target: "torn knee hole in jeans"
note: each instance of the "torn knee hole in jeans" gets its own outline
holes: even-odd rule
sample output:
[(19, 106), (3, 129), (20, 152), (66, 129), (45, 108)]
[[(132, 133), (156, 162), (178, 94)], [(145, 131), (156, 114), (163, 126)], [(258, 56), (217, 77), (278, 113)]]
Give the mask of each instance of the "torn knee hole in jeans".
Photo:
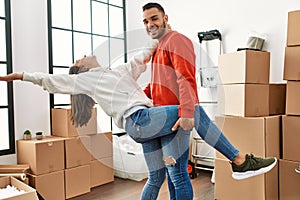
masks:
[(175, 165), (176, 164), (176, 160), (171, 156), (167, 156), (169, 157), (164, 157), (163, 159), (166, 165)]

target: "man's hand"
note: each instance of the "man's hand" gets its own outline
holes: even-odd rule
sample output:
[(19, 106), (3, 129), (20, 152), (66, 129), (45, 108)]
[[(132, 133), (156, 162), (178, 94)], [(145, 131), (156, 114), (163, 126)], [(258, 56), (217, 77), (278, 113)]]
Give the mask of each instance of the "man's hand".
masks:
[(23, 73), (12, 73), (10, 74), (9, 74), (5, 76), (0, 76), (0, 81), (5, 81), (9, 82), (15, 80), (22, 80), (23, 78)]
[(194, 118), (188, 118), (182, 117), (178, 119), (172, 128), (172, 131), (174, 131), (180, 126), (183, 130), (188, 131), (186, 130), (191, 130), (194, 126)]

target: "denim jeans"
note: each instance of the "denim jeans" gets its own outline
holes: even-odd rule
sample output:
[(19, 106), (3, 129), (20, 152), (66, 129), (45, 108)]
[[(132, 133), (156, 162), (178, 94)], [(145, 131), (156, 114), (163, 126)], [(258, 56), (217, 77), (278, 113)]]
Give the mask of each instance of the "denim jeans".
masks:
[[(142, 199), (145, 200), (147, 199), (152, 200), (156, 199), (161, 185), (165, 179), (166, 173), (168, 176), (168, 183), (171, 199), (193, 199), (193, 194), (189, 177), (187, 173), (187, 167), (189, 147), (189, 131), (184, 131), (179, 127), (176, 134), (171, 130), (172, 127), (178, 119), (178, 106), (163, 106), (155, 107), (139, 110), (126, 119), (125, 131), (137, 142), (142, 143), (145, 157), (149, 171), (149, 177), (142, 194)], [(200, 137), (230, 160), (232, 160), (237, 156), (238, 151), (227, 139), (220, 130), (210, 119), (204, 110), (200, 105), (196, 105), (194, 114), (195, 128)], [(177, 162), (174, 164), (169, 164), (173, 159)], [(187, 187), (182, 187), (181, 183), (185, 185)], [(164, 162), (165, 158), (170, 158), (165, 161)]]

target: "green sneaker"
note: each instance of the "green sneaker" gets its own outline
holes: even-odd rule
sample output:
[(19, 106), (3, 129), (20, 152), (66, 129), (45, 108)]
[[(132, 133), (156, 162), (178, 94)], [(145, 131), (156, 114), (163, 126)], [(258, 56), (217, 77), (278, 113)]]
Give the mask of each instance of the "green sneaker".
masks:
[(278, 160), (274, 157), (270, 158), (264, 158), (254, 157), (254, 155), (252, 154), (248, 155), (247, 153), (246, 155), (246, 159), (244, 163), (240, 165), (237, 165), (233, 163), (231, 163), (233, 172), (232, 177), (237, 180), (241, 180), (244, 179), (258, 175), (265, 173), (269, 171), (276, 165), (277, 161)]

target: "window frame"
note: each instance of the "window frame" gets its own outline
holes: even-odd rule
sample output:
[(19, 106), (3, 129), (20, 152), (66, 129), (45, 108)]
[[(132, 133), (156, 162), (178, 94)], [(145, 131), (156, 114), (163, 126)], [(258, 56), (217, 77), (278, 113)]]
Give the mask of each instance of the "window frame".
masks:
[[(107, 2), (99, 0), (90, 0), (91, 10), (91, 17), (90, 15), (91, 22), (91, 26), (93, 25), (92, 22), (93, 18), (92, 17), (92, 3), (95, 2), (107, 5), (108, 13), (108, 33), (107, 35), (97, 34), (92, 32), (92, 30), (89, 32), (80, 31), (74, 30), (73, 23), (74, 16), (73, 15), (73, 0), (69, 0), (71, 1), (71, 28), (69, 29), (61, 28), (52, 26), (52, 15), (51, 0), (47, 0), (48, 20), (48, 37), (49, 59), (49, 73), (53, 75), (55, 67), (56, 69), (61, 68), (65, 69), (71, 67), (69, 66), (54, 66), (53, 63), (53, 48), (52, 43), (53, 45), (52, 31), (53, 29), (60, 30), (71, 31), (72, 35), (72, 63), (74, 63), (77, 58), (74, 58), (74, 37), (75, 33), (80, 33), (87, 34), (92, 37), (91, 38), (91, 49), (93, 49), (93, 36), (98, 36), (105, 37), (109, 40), (108, 44), (109, 44), (108, 50), (109, 58), (109, 67), (111, 64), (111, 59), (112, 59), (110, 54), (111, 50), (110, 39), (117, 39), (124, 40), (124, 62), (128, 61), (127, 60), (127, 55), (126, 51), (127, 47), (126, 30), (127, 29), (126, 24), (126, 5), (125, 0), (122, 0), (122, 2), (123, 6), (116, 5), (112, 4), (109, 3), (109, 0), (107, 0)], [(111, 21), (109, 12), (110, 6), (111, 6), (123, 9), (123, 29), (124, 33), (123, 38), (115, 37), (110, 35), (110, 33), (109, 29)], [(58, 107), (64, 106), (68, 106), (71, 104), (55, 104), (55, 98), (53, 94), (49, 94), (50, 102), (50, 110), (53, 108)], [(110, 117), (110, 129), (112, 132), (113, 128), (112, 119)], [(52, 119), (51, 111), (50, 113), (50, 119)], [(51, 125), (52, 128), (52, 120), (51, 120), (50, 125)]]
[[(14, 118), (14, 111), (13, 90), (13, 84), (14, 83), (11, 82), (7, 83), (7, 100), (8, 98), (7, 106), (0, 106), (0, 109), (8, 109), (8, 119), (9, 139), (8, 144), (9, 142), (9, 148), (7, 149), (1, 149), (0, 152), (0, 156), (12, 154), (15, 154), (15, 139)], [(10, 5), (10, 0), (4, 0), (5, 13), (5, 17), (0, 18), (5, 20), (6, 43), (6, 62), (4, 61), (5, 62), (0, 61), (0, 64), (6, 64), (7, 66), (7, 74), (12, 73), (12, 51), (11, 30), (11, 15), (10, 10), (11, 12)]]

